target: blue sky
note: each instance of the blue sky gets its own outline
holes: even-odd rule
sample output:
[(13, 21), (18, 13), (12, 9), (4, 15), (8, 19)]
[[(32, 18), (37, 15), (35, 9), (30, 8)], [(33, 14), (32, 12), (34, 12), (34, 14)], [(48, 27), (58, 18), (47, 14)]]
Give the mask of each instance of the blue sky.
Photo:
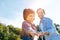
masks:
[[(34, 10), (35, 11), (38, 9), (36, 8), (41, 8), (45, 9), (46, 15), (44, 16), (51, 18), (52, 19), (54, 23), (60, 24), (60, 0), (0, 0), (0, 22), (1, 22), (7, 25), (11, 24), (17, 27), (21, 28), (21, 27), (23, 20), (23, 9), (26, 8), (30, 8)], [(37, 16), (37, 14), (36, 14), (34, 23), (37, 25), (39, 24), (39, 18)], [(37, 22), (38, 22), (38, 23), (37, 24)]]

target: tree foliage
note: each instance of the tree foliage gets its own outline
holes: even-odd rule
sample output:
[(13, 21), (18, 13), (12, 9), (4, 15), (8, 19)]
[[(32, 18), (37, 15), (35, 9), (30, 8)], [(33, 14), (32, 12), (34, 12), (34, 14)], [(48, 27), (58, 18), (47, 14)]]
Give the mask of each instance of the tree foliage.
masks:
[(14, 26), (10, 25), (6, 26), (5, 24), (0, 23), (0, 40), (21, 40), (21, 29), (19, 28), (15, 28)]

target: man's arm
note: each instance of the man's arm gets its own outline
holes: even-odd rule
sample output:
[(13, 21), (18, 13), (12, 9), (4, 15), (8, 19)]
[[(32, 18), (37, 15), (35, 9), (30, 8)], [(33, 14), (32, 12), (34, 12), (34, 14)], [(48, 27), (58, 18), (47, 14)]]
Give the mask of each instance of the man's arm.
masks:
[(48, 19), (46, 25), (47, 25), (46, 30), (46, 32), (44, 32), (44, 35), (50, 35), (55, 32), (55, 27), (54, 29), (53, 23), (51, 19)]

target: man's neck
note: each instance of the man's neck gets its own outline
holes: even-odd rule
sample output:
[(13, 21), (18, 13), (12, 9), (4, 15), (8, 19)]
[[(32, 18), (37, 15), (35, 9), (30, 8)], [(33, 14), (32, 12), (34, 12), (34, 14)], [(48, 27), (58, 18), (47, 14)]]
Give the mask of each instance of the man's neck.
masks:
[(41, 22), (43, 18), (40, 18)]

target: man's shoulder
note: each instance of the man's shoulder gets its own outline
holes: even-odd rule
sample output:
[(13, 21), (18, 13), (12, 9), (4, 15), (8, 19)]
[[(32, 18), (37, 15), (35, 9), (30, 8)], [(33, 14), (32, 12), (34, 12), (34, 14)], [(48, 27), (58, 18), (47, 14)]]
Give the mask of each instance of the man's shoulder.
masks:
[(47, 17), (44, 17), (44, 20), (47, 21), (52, 21), (52, 19)]

